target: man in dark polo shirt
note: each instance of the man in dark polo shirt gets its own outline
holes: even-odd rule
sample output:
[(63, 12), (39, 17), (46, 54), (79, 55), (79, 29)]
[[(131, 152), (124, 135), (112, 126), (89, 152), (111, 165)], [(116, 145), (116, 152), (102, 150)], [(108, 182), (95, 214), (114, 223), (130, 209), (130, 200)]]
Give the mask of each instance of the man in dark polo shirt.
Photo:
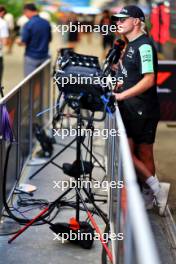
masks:
[(153, 151), (153, 147), (157, 125), (159, 120), (160, 113), (156, 87), (157, 71), (157, 54), (153, 44), (146, 31), (145, 26), (145, 17), (143, 12), (139, 7), (131, 5), (123, 8), (119, 13), (111, 17), (117, 24), (119, 33), (123, 35), (126, 39), (127, 43), (125, 50), (117, 66), (117, 76), (120, 81), (117, 85), (117, 92), (116, 97), (126, 130), (134, 164), (140, 178), (143, 183), (143, 192), (148, 209), (151, 208), (154, 198), (159, 208), (160, 215), (164, 214), (167, 202), (170, 185), (169, 183), (160, 183), (155, 175), (155, 168)]
[(24, 75), (26, 76), (28, 75), (44, 62), (48, 57), (49, 59), (49, 42), (50, 42), (52, 38), (51, 33), (51, 28), (49, 22), (38, 15), (38, 12), (36, 7), (34, 3), (29, 3), (24, 6), (24, 15), (29, 18), (29, 20), (25, 25), (22, 31), (21, 40), (17, 42), (20, 45), (25, 45), (26, 47), (25, 51), (24, 66)]

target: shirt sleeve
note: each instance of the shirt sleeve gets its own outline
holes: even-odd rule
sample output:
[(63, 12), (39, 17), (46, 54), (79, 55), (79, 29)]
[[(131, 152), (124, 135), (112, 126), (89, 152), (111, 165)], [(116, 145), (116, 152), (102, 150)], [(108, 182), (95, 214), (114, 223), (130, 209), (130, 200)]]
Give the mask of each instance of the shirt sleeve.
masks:
[(154, 71), (154, 64), (153, 53), (152, 46), (149, 44), (143, 44), (143, 45), (139, 47), (139, 53), (141, 69), (141, 74), (149, 73), (153, 73)]
[(5, 38), (9, 37), (8, 26), (7, 22), (5, 21), (4, 20), (1, 24), (0, 31), (0, 38)]

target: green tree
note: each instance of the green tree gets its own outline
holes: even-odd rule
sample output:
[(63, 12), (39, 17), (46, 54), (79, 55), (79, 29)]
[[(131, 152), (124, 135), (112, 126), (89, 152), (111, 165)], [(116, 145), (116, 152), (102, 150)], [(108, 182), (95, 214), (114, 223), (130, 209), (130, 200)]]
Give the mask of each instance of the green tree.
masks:
[(26, 1), (20, 0), (0, 0), (0, 4), (5, 6), (7, 10), (7, 11), (13, 14), (15, 18), (19, 17), (22, 13), (23, 9), (23, 6)]

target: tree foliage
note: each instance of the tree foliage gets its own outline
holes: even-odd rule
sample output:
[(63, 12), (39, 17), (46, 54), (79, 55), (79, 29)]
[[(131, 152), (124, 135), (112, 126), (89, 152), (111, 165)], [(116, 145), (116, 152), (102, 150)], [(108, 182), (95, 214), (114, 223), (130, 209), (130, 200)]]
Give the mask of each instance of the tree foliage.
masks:
[(25, 1), (21, 0), (0, 0), (0, 5), (4, 5), (6, 7), (7, 11), (8, 12), (13, 14), (15, 18), (19, 17), (22, 14), (23, 10), (23, 6)]

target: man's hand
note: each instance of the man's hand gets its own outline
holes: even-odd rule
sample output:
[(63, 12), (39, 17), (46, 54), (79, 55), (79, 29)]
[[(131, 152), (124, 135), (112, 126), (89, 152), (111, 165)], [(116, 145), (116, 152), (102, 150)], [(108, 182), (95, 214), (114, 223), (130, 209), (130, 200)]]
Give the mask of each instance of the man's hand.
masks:
[(9, 38), (1, 38), (0, 43), (4, 45), (5, 46), (7, 46), (9, 42)]
[(22, 42), (21, 38), (17, 38), (15, 42), (16, 42), (16, 44), (20, 46), (24, 46), (26, 44)]
[(121, 101), (125, 99), (123, 95), (123, 93), (117, 93), (119, 94), (114, 94), (115, 97), (117, 101)]
[(111, 69), (116, 72), (118, 69), (118, 64), (112, 64)]
[(124, 82), (121, 82), (117, 81), (116, 85), (113, 90), (113, 92), (116, 92), (114, 93), (118, 92), (118, 89), (122, 87), (123, 83)]

